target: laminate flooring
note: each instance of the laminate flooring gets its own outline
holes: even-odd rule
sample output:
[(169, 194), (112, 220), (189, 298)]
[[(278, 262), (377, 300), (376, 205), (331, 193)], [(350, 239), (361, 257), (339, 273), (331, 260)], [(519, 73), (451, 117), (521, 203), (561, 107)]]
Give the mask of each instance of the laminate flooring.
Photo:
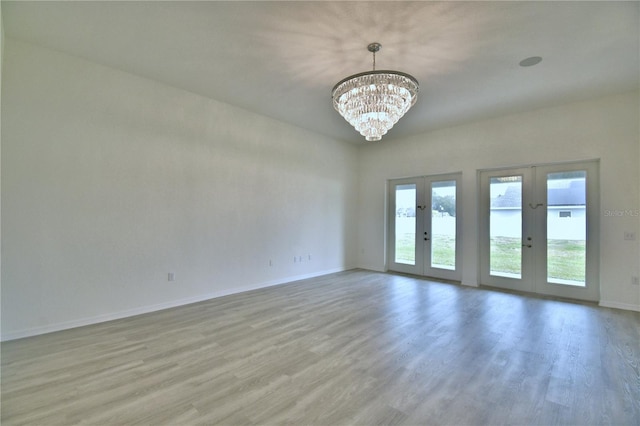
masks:
[(441, 283), (408, 276), (353, 270), (105, 323), (2, 343), (1, 425), (35, 424), (150, 425), (237, 424), (347, 425), (401, 424), (406, 425), (595, 424), (640, 425), (640, 313)]

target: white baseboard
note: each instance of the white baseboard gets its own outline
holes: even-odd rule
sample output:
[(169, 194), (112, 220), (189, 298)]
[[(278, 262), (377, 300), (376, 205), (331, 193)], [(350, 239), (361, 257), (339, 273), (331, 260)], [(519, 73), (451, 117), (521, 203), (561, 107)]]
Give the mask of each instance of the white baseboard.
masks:
[(386, 268), (380, 268), (380, 266), (378, 265), (360, 265), (356, 267), (359, 269), (366, 270), (376, 272), (381, 272), (383, 273), (388, 271), (384, 269)]
[(633, 311), (640, 312), (640, 305), (634, 304), (625, 303), (601, 300), (599, 303), (599, 306), (603, 307), (619, 309)]
[(0, 339), (2, 342), (70, 329), (139, 315), (200, 302), (229, 295), (242, 293), (254, 290), (285, 284), (301, 280), (344, 271), (348, 269), (340, 268), (327, 270), (267, 281), (250, 285), (228, 289), (206, 294), (164, 302), (157, 304), (138, 307), (131, 309), (105, 314), (74, 320), (35, 327), (3, 333)]

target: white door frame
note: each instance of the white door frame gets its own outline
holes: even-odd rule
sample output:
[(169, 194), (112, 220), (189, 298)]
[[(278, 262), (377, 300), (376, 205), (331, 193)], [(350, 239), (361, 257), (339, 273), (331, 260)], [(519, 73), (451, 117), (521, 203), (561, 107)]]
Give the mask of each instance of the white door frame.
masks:
[[(478, 171), (478, 186), (480, 195), (479, 212), (479, 264), (480, 285), (484, 285), (574, 299), (599, 301), (599, 191), (598, 160), (538, 165), (525, 167), (484, 170)], [(586, 230), (587, 234), (585, 283), (584, 287), (560, 284), (549, 281), (547, 277), (547, 222), (548, 218), (547, 203), (547, 177), (550, 172), (586, 171)], [(491, 275), (489, 270), (490, 254), (489, 234), (490, 230), (489, 215), (490, 202), (489, 195), (489, 178), (504, 176), (522, 176), (522, 269), (521, 278)]]
[[(387, 226), (388, 230), (387, 249), (387, 269), (394, 271), (454, 281), (461, 281), (462, 261), (462, 210), (461, 206), (462, 186), (462, 173), (449, 173), (435, 175), (423, 176), (400, 179), (393, 179), (388, 181), (388, 217)], [(432, 205), (432, 183), (454, 180), (456, 205), (455, 222), (455, 265), (454, 269), (433, 266), (431, 260), (431, 249), (433, 242), (432, 230), (433, 226)], [(396, 187), (401, 185), (414, 185), (416, 190), (415, 215), (415, 261), (414, 265), (396, 262), (395, 255), (395, 226), (397, 214), (396, 207)]]

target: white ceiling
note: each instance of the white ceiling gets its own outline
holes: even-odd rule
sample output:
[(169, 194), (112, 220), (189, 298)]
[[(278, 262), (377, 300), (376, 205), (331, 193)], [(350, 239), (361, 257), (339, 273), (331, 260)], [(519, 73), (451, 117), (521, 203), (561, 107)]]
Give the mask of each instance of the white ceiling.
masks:
[[(111, 2), (11, 2), (2, 0), (2, 11), (6, 37), (29, 41), (197, 93), (336, 138), (362, 144), (365, 140), (333, 110), (330, 94), (333, 85), (346, 76), (371, 69), (371, 55), (365, 47), (373, 41), (383, 44), (376, 58), (377, 68), (403, 71), (416, 77), (421, 84), (417, 105), (384, 137), (383, 141), (469, 121), (635, 89), (640, 85), (640, 2), (632, 2), (298, 2)], [(522, 59), (541, 55), (543, 62), (527, 69), (518, 65)]]

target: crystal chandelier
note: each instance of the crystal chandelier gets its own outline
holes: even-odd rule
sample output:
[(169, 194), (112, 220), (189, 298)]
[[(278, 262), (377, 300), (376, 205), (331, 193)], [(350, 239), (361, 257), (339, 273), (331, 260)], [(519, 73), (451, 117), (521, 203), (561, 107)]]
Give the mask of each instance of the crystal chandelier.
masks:
[(368, 50), (373, 53), (373, 71), (360, 73), (347, 77), (335, 85), (332, 91), (333, 104), (335, 109), (368, 141), (378, 141), (416, 102), (419, 85), (416, 79), (410, 75), (402, 72), (383, 70), (375, 71), (375, 55), (382, 46), (378, 43), (372, 43), (368, 45)]

